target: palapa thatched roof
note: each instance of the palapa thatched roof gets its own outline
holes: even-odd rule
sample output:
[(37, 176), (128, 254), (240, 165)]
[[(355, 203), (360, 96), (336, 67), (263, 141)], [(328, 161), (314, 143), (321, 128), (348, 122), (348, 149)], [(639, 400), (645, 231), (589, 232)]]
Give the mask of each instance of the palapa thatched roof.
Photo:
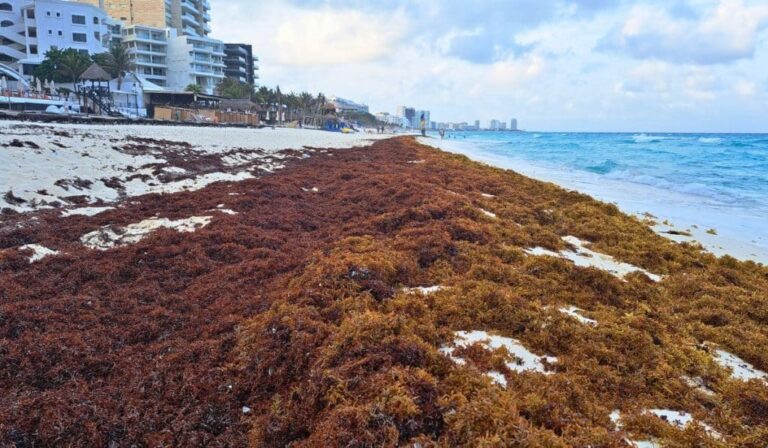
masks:
[(260, 111), (261, 107), (257, 104), (248, 99), (222, 99), (219, 103), (220, 110), (245, 111)]
[(93, 63), (81, 76), (81, 80), (94, 81), (109, 81), (113, 78), (102, 67), (95, 63)]

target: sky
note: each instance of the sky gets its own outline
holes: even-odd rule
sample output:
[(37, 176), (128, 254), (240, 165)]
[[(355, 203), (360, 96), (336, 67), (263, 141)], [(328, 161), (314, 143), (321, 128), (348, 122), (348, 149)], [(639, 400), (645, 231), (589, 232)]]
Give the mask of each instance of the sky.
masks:
[(421, 0), (417, 1), (395, 0), (211, 0), (213, 37), (230, 42), (251, 43), (259, 60), (260, 84), (272, 87), (279, 85), (282, 91), (307, 91), (339, 96), (368, 104), (373, 112), (394, 112), (399, 104), (430, 110), (432, 121), (450, 122), (518, 119), (523, 129), (546, 131), (738, 132), (768, 132), (768, 0)]

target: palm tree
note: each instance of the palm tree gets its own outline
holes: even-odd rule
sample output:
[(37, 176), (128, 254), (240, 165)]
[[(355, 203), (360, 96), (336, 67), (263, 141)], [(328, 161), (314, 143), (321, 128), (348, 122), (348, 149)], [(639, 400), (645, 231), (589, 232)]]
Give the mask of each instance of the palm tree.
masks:
[(121, 89), (124, 76), (135, 69), (135, 65), (126, 46), (119, 44), (117, 45), (113, 45), (108, 52), (97, 55), (94, 58), (99, 65), (100, 65), (113, 76), (117, 77), (117, 90)]
[(81, 53), (74, 49), (68, 49), (63, 51), (60, 58), (57, 62), (56, 71), (62, 76), (72, 80), (73, 84), (77, 83), (84, 72), (89, 68), (92, 63), (91, 58), (87, 55)]
[(203, 93), (203, 87), (198, 84), (189, 84), (185, 89), (186, 92), (190, 92), (195, 94), (198, 95)]

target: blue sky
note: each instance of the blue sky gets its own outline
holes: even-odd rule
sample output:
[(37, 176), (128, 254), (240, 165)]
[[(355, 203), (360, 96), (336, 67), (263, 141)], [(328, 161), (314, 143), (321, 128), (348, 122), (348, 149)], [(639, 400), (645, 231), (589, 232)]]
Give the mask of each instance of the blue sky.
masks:
[(229, 41), (252, 43), (260, 59), (261, 83), (271, 86), (279, 84), (283, 91), (305, 90), (346, 97), (369, 104), (373, 111), (393, 112), (400, 103), (431, 110), (433, 121), (465, 121), (518, 118), (523, 128), (539, 130), (588, 131), (671, 131), (768, 132), (768, 0), (492, 0), (472, 2), (453, 0), (394, 1), (330, 0), (212, 0), (213, 37)]

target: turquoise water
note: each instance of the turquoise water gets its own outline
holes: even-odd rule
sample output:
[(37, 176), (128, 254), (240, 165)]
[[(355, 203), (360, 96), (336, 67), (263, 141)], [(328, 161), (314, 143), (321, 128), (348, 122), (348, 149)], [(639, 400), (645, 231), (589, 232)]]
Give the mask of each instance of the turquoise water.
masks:
[(768, 211), (768, 135), (698, 134), (615, 134), (593, 133), (482, 133), (456, 134), (460, 140), (465, 137), (482, 151), (494, 156), (521, 160), (554, 170), (590, 173), (607, 179), (655, 187), (697, 197), (708, 204), (749, 209), (754, 208)]
[(528, 176), (556, 183), (566, 188), (578, 190), (605, 201), (617, 203), (624, 211), (632, 213), (648, 212), (672, 222), (679, 228), (716, 228), (722, 238), (710, 241), (706, 234), (697, 239), (714, 252), (734, 254), (768, 263), (768, 134), (679, 134), (475, 132), (471, 133), (452, 133), (444, 141), (432, 140), (443, 149), (464, 154), (474, 159), (505, 168), (510, 168)]

